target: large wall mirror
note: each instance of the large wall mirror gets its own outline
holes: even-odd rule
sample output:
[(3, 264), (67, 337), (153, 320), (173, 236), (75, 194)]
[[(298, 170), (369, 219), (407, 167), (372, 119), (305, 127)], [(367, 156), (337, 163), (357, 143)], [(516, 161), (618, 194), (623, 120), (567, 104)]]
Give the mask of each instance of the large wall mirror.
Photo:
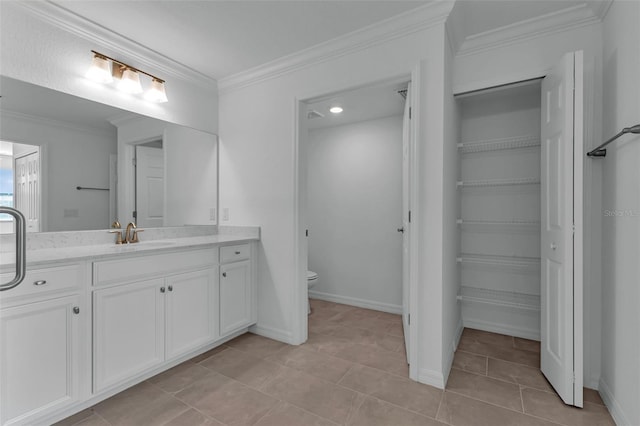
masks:
[[(0, 205), (16, 207), (25, 214), (30, 232), (107, 229), (116, 219), (124, 225), (133, 220), (140, 227), (211, 225), (217, 223), (218, 173), (218, 144), (216, 135), (150, 118), (0, 75)], [(0, 233), (13, 233), (13, 222), (10, 217), (0, 217)]]

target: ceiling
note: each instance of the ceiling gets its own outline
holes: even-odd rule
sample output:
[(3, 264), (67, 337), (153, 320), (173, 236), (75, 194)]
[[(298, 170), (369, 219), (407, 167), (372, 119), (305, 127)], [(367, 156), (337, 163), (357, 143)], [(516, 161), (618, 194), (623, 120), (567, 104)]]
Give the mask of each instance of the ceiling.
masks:
[[(134, 0), (107, 1), (103, 0), (53, 0), (53, 3), (197, 71), (211, 78), (218, 80), (311, 47), (430, 3), (431, 1), (338, 0), (250, 1), (217, 1), (168, 0), (160, 1)], [(458, 0), (454, 9), (457, 36), (462, 38), (587, 2), (574, 0)]]
[[(308, 118), (307, 125), (309, 129), (313, 129), (337, 126), (403, 114), (405, 102), (404, 98), (397, 91), (408, 87), (406, 82), (373, 86), (369, 86), (337, 94), (320, 99), (312, 100), (307, 103), (307, 111), (314, 111), (320, 113), (324, 117)], [(334, 106), (339, 106), (343, 108), (343, 112), (339, 114), (333, 114), (328, 109)]]

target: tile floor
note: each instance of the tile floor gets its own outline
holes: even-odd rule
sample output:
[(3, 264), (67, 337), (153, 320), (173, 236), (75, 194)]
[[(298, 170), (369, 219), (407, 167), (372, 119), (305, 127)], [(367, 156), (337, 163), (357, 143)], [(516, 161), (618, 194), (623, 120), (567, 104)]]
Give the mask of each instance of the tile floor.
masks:
[(194, 425), (322, 426), (327, 425), (379, 426), (444, 425), (614, 425), (597, 392), (587, 391), (583, 410), (564, 406), (539, 372), (539, 346), (536, 342), (468, 329), (464, 331), (454, 362), (446, 391), (409, 381), (400, 316), (312, 299), (313, 313), (309, 318), (309, 339), (305, 344), (295, 347), (248, 333), (224, 345), (177, 366), (65, 420), (57, 425), (124, 425), (128, 426), (159, 425), (189, 426)]

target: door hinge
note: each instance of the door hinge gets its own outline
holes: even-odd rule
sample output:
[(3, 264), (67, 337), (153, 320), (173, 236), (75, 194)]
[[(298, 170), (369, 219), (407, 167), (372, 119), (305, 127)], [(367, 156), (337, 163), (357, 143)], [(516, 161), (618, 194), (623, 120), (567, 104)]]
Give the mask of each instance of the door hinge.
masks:
[(137, 211), (134, 210), (132, 213), (132, 217), (137, 220)]
[(413, 118), (412, 117), (412, 109), (413, 108), (409, 107), (409, 119)]
[(411, 212), (409, 209), (408, 216), (408, 222), (411, 223)]
[(133, 158), (132, 159), (132, 164), (135, 168), (137, 166), (137, 162), (135, 157)]
[(408, 325), (410, 325), (411, 321), (410, 323), (411, 316), (410, 318), (410, 314), (408, 314)]

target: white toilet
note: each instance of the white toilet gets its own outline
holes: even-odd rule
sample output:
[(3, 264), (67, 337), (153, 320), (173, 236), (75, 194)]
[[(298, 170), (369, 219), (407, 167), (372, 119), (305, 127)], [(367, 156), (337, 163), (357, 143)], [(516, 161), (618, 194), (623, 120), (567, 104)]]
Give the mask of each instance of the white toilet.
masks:
[[(310, 289), (317, 283), (318, 279), (318, 274), (312, 271), (307, 271), (307, 281), (308, 289)], [(308, 314), (310, 314), (311, 313), (310, 304), (309, 302), (308, 304)]]

